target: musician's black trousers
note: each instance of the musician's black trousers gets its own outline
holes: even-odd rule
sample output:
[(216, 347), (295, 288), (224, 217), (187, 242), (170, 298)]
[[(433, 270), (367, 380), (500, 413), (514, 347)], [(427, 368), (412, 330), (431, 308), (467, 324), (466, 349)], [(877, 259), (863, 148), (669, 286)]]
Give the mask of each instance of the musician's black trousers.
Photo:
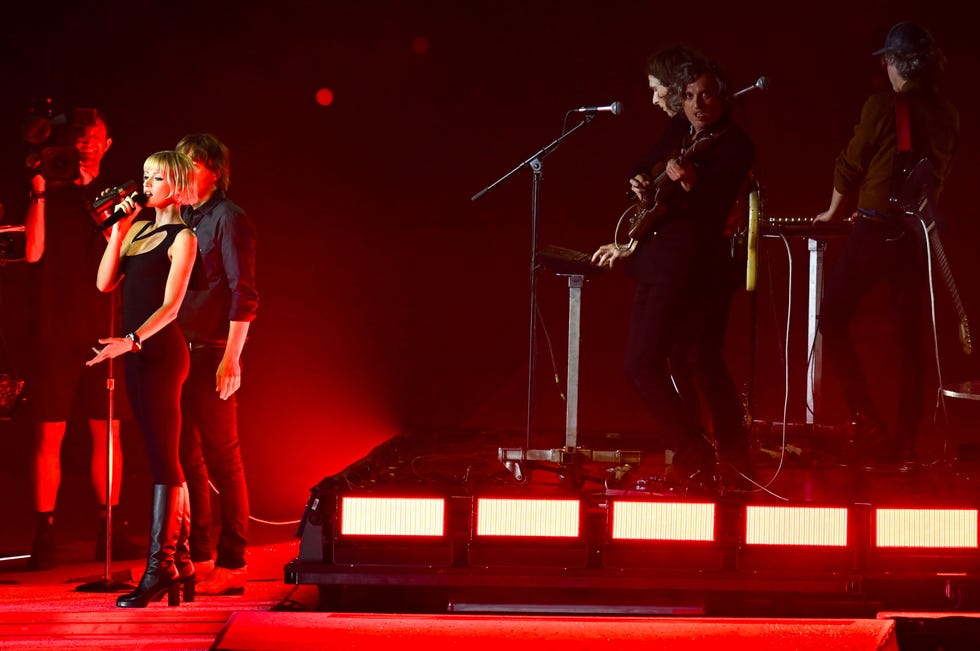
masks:
[[(723, 347), (730, 303), (735, 287), (732, 276), (734, 265), (719, 241), (717, 249), (710, 252), (701, 251), (696, 265), (682, 260), (675, 265), (664, 265), (655, 279), (638, 283), (635, 293), (626, 350), (626, 370), (628, 377), (647, 408), (656, 419), (667, 446), (676, 451), (704, 459), (706, 445), (700, 420), (700, 395), (714, 424), (714, 432), (721, 449), (728, 450), (744, 442), (742, 404), (723, 358)], [(677, 382), (676, 390), (671, 375)]]
[[(748, 438), (743, 402), (724, 358), (724, 349), (731, 302), (737, 290), (744, 285), (746, 265), (743, 249), (738, 249), (733, 257), (730, 238), (721, 238), (703, 261), (702, 289), (694, 293), (695, 302), (687, 324), (683, 327), (679, 344), (670, 358), (672, 372), (688, 411), (697, 419), (703, 408), (711, 424), (710, 430), (721, 455), (740, 462), (748, 452)], [(684, 388), (686, 380), (691, 382), (691, 389)]]
[(864, 412), (877, 417), (869, 385), (850, 332), (851, 322), (864, 296), (882, 277), (888, 281), (894, 313), (897, 337), (899, 369), (897, 416), (894, 432), (899, 453), (913, 459), (915, 435), (922, 416), (924, 377), (923, 315), (926, 294), (925, 241), (923, 236), (863, 218), (858, 218), (828, 279), (819, 317), (819, 328), (824, 340), (824, 350), (828, 360), (835, 370), (846, 400), (853, 414)]

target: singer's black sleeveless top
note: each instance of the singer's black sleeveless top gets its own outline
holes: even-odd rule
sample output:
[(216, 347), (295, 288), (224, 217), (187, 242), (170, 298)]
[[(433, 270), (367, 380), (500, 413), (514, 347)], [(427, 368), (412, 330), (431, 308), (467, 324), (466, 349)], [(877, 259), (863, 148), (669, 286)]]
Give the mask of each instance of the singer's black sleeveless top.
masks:
[(165, 238), (154, 248), (139, 254), (123, 257), (121, 270), (125, 275), (122, 292), (123, 300), (123, 333), (132, 332), (144, 323), (147, 318), (163, 304), (167, 279), (171, 268), (168, 250), (179, 233), (188, 227), (182, 224), (169, 224), (153, 228), (153, 222), (148, 222), (133, 239), (134, 243), (162, 231), (166, 233)]
[[(154, 485), (180, 486), (185, 480), (179, 460), (180, 390), (189, 370), (189, 353), (187, 345), (174, 320), (145, 340), (141, 350), (125, 355), (125, 378), (133, 412), (143, 434)], [(134, 331), (163, 304), (167, 280), (171, 267), (168, 250), (180, 232), (186, 227), (182, 224), (170, 224), (157, 227), (149, 223), (141, 228), (134, 241), (145, 239), (156, 233), (165, 232), (164, 238), (152, 249), (122, 259), (122, 269), (126, 276), (123, 282), (123, 331), (127, 333)]]

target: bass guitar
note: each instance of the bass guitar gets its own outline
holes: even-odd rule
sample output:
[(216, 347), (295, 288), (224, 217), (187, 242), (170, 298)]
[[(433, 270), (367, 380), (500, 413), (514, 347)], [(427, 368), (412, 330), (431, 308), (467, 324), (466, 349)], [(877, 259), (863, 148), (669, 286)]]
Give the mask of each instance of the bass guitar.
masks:
[(972, 339), (967, 315), (938, 232), (937, 221), (942, 223), (942, 217), (936, 204), (936, 189), (934, 169), (931, 162), (926, 158), (920, 158), (904, 168), (900, 177), (901, 185), (896, 195), (892, 200), (909, 229), (914, 233), (922, 232), (924, 225), (931, 253), (937, 262), (944, 279), (959, 320), (958, 333), (963, 352), (968, 355), (972, 353)]
[[(652, 180), (646, 191), (646, 199), (634, 204), (629, 220), (630, 226), (628, 234), (631, 240), (638, 241), (650, 234), (658, 220), (665, 214), (680, 184), (671, 180), (666, 172), (666, 162), (656, 164), (651, 172)], [(677, 156), (681, 165), (687, 165), (701, 152), (708, 148), (725, 131), (711, 132), (704, 131), (696, 135), (692, 143)]]

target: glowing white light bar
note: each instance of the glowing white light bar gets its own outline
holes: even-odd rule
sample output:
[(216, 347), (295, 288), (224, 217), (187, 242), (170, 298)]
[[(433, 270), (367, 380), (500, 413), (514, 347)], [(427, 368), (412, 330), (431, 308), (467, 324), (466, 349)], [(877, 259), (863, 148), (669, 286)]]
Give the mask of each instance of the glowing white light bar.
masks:
[(746, 506), (746, 543), (750, 545), (784, 545), (807, 546), (847, 547), (847, 535), (848, 512), (845, 508)]
[(477, 536), (553, 537), (574, 538), (579, 537), (580, 501), (572, 499), (514, 499), (481, 498), (477, 499)]
[(715, 529), (715, 503), (650, 502), (614, 501), (612, 513), (612, 540), (696, 541), (714, 541)]
[(877, 547), (968, 548), (978, 548), (978, 509), (920, 509), (878, 508), (875, 513), (875, 543)]
[(445, 499), (441, 498), (352, 497), (344, 496), (341, 503), (341, 536), (444, 536)]

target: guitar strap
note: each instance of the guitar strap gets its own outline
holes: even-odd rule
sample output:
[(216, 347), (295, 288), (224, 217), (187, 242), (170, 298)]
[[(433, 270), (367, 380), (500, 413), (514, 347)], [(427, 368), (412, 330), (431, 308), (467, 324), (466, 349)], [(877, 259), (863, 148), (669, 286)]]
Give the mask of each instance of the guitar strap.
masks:
[(896, 133), (896, 143), (897, 155), (895, 163), (893, 186), (893, 197), (899, 197), (906, 193), (912, 170), (920, 158), (912, 152), (912, 139), (910, 121), (909, 97), (907, 93), (894, 93), (894, 102)]
[(897, 148), (900, 153), (906, 152), (910, 152), (912, 148), (908, 98), (906, 93), (895, 93), (895, 106), (897, 137)]
[[(967, 314), (956, 284), (937, 229), (942, 223), (933, 223), (929, 225), (926, 242), (935, 256), (960, 321), (959, 326), (959, 337), (965, 354), (969, 356), (972, 352), (972, 339), (969, 328)], [(900, 166), (912, 160), (912, 148), (908, 96), (904, 93), (895, 93), (895, 107), (897, 138), (898, 162)], [(919, 220), (924, 218), (917, 210), (915, 215)], [(910, 176), (915, 177), (914, 171), (910, 171)], [(918, 164), (928, 163), (927, 159)]]
[(894, 94), (894, 102), (896, 129), (896, 141), (897, 155), (895, 163), (894, 192), (894, 196), (900, 196), (903, 192), (910, 171), (916, 160), (912, 152), (912, 141), (910, 121), (910, 114), (908, 94), (899, 92)]

